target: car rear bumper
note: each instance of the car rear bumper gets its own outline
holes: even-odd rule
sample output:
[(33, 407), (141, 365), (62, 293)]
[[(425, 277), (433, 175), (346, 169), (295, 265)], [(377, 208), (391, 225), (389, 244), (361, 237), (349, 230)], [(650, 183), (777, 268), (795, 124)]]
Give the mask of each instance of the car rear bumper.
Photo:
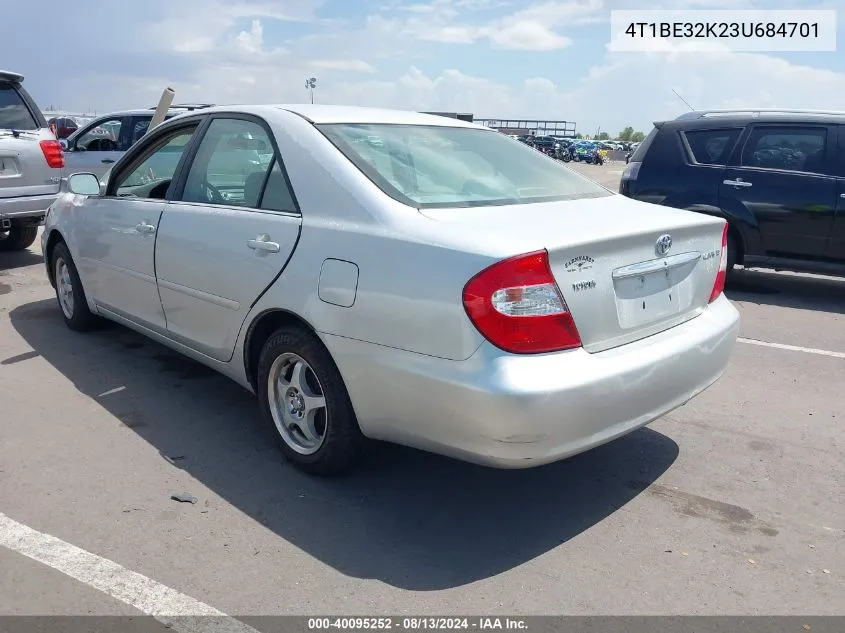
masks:
[(25, 196), (9, 198), (0, 198), (0, 219), (4, 219), (39, 218), (44, 216), (48, 207), (56, 200), (58, 194), (52, 194), (32, 196)]
[(523, 356), (507, 354), (486, 343), (467, 361), (448, 361), (332, 336), (323, 336), (343, 376), (364, 434), (374, 438), (409, 445), (473, 462), (504, 468), (525, 468), (552, 462), (584, 451), (631, 432), (683, 404), (713, 384), (725, 370), (738, 335), (739, 313), (723, 295), (699, 316), (674, 328), (627, 345), (592, 354), (580, 349), (551, 354)]

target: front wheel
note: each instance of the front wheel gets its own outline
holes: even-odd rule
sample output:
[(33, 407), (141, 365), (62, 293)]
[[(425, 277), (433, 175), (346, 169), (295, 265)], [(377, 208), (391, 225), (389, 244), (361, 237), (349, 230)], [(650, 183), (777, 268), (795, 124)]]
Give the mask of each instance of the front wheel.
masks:
[(38, 231), (38, 225), (29, 225), (27, 226), (14, 226), (6, 231), (0, 231), (0, 251), (18, 251), (26, 249), (33, 244), (36, 239)]
[(257, 389), (262, 417), (275, 436), (284, 456), (302, 470), (315, 475), (332, 475), (347, 470), (360, 458), (366, 440), (361, 432), (347, 391), (341, 376), (328, 351), (316, 336), (302, 326), (287, 326), (279, 329), (270, 336), (262, 349), (257, 374)]
[(53, 250), (51, 258), (51, 266), (55, 282), (56, 294), (62, 317), (68, 327), (77, 331), (86, 331), (94, 328), (102, 323), (101, 319), (90, 312), (84, 290), (78, 273), (67, 246), (63, 243), (58, 243)]

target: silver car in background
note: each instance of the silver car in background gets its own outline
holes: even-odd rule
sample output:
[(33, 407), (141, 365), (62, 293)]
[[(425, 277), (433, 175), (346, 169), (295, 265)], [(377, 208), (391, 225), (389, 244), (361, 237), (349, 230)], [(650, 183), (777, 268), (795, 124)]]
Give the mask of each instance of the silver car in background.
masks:
[(0, 70), (0, 251), (14, 251), (26, 249), (36, 240), (39, 224), (59, 191), (64, 159), (61, 145), (49, 128), (46, 120), (35, 102), (22, 85), (24, 77), (16, 73)]
[[(115, 163), (132, 145), (143, 137), (147, 133), (155, 108), (147, 108), (114, 112), (102, 115), (84, 124), (66, 139), (61, 141), (65, 154), (65, 175), (80, 172), (94, 173), (101, 180)], [(211, 104), (185, 104), (171, 106), (166, 115), (166, 120), (182, 113), (208, 107)]]
[(463, 121), (418, 113), (349, 107), (300, 105), (217, 107), (174, 117), (148, 134), (117, 161), (106, 184), (90, 174), (74, 174), (46, 219), (42, 242), (46, 266), (65, 323), (74, 330), (92, 329), (102, 317), (119, 322), (223, 373), (257, 395), (262, 416), (288, 458), (309, 473), (337, 473), (356, 461), (367, 437), (399, 443), (501, 468), (524, 468), (558, 460), (627, 434), (693, 398), (718, 379), (727, 366), (738, 333), (739, 313), (724, 296), (726, 222), (719, 218), (634, 201), (610, 192), (514, 139)]

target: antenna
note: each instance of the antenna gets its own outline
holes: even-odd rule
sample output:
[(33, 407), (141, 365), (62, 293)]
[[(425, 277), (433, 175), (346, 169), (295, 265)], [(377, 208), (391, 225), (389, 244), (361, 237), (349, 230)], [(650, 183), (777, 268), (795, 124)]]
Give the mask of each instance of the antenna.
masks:
[(673, 89), (672, 88), (672, 92), (680, 99), (685, 103), (690, 110), (691, 111), (695, 111), (695, 110), (678, 92)]

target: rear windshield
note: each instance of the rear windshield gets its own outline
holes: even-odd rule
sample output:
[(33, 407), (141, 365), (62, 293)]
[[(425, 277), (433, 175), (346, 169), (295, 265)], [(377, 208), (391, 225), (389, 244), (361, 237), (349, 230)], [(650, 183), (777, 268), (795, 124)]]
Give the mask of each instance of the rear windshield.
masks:
[(518, 141), (492, 130), (436, 126), (383, 124), (325, 124), (316, 127), (369, 178), (386, 193), (398, 201), (416, 208), (471, 207), (556, 201), (612, 195), (609, 191), (570, 170), (557, 161)]
[(39, 126), (23, 99), (14, 85), (4, 82), (0, 82), (0, 129), (29, 130), (37, 130)]

